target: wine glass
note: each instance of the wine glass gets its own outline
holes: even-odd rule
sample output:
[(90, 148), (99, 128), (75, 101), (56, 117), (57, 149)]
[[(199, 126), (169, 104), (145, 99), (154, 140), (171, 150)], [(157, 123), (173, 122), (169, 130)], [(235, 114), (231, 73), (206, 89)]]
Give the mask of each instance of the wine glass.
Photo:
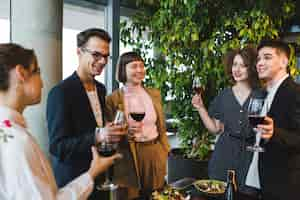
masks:
[(264, 148), (260, 146), (261, 135), (261, 131), (256, 128), (257, 125), (259, 124), (263, 124), (265, 116), (266, 116), (267, 112), (267, 105), (264, 105), (264, 98), (251, 98), (248, 107), (248, 117), (250, 125), (254, 128), (253, 129), (256, 133), (256, 139), (255, 144), (251, 146), (247, 146), (247, 150), (249, 151), (256, 152), (264, 152)]
[[(134, 120), (136, 122), (142, 122), (145, 116), (145, 106), (143, 100), (139, 95), (135, 94), (132, 94), (128, 96), (128, 108), (129, 118)], [(142, 133), (135, 135), (135, 138), (142, 142), (147, 140), (146, 136)]]
[(120, 111), (121, 110), (117, 110), (113, 123), (113, 124), (118, 125), (122, 125), (126, 126), (126, 122), (124, 112)]
[[(118, 143), (109, 142), (107, 133), (100, 128), (96, 128), (97, 135), (98, 134), (102, 134), (103, 138), (103, 139), (97, 146), (98, 153), (102, 156), (107, 157), (111, 156), (116, 153), (118, 147)], [(115, 190), (118, 186), (116, 185), (112, 182), (113, 170), (113, 166), (111, 166), (105, 173), (105, 180), (103, 184), (102, 185), (98, 185), (97, 188), (98, 190), (111, 191)], [(125, 119), (124, 114), (123, 112), (118, 110), (115, 116), (115, 118), (113, 122), (113, 124), (118, 125), (122, 125), (126, 126), (125, 123)]]
[(192, 87), (193, 87), (193, 91), (198, 95), (203, 94), (203, 93), (205, 89), (204, 84), (203, 86), (203, 81), (201, 77), (194, 77)]
[[(197, 96), (198, 94), (200, 99), (201, 98), (203, 98), (199, 96), (202, 95), (205, 89), (202, 78), (200, 77), (194, 77), (192, 85), (193, 90)], [(199, 111), (195, 108), (193, 108), (193, 111)], [(202, 102), (202, 99), (201, 100)]]
[[(107, 133), (99, 128), (97, 127), (95, 131), (96, 131), (97, 134), (102, 134), (102, 136), (103, 140), (98, 144), (97, 145), (97, 149), (98, 153), (102, 156), (107, 157), (111, 156), (116, 153), (116, 145), (110, 142), (109, 142)], [(112, 165), (105, 173), (105, 180), (103, 184), (101, 185), (97, 185), (97, 190), (107, 191), (111, 191), (117, 188), (117, 185), (113, 184), (112, 179), (113, 169)]]

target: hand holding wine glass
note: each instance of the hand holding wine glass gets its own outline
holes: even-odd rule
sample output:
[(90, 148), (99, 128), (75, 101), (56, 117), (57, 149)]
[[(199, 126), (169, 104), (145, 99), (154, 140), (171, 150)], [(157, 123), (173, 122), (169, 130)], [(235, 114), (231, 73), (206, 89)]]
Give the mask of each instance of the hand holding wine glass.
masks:
[(203, 82), (201, 77), (194, 77), (193, 82), (193, 86), (192, 84), (193, 90), (196, 94), (196, 95), (200, 95), (203, 94), (203, 93), (205, 89), (204, 84), (203, 86)]
[(249, 122), (253, 129), (256, 133), (256, 140), (254, 145), (252, 146), (247, 146), (247, 150), (249, 151), (256, 152), (264, 152), (264, 148), (260, 146), (261, 136), (261, 130), (257, 128), (258, 123), (259, 124), (263, 124), (264, 122), (265, 117), (267, 113), (267, 105), (264, 105), (264, 98), (251, 98), (249, 103), (248, 110), (248, 116)]
[(197, 95), (195, 95), (192, 97), (192, 101), (191, 101), (193, 106), (198, 110), (205, 107), (200, 93), (200, 95), (195, 94)]
[(130, 94), (132, 95), (128, 96), (128, 102), (129, 122), (129, 133), (136, 141), (140, 141), (141, 142), (146, 140), (147, 139), (146, 136), (143, 135), (143, 124), (142, 122), (145, 116), (145, 106), (143, 100), (140, 96), (135, 94)]
[(93, 158), (89, 168), (88, 172), (93, 179), (94, 179), (100, 174), (106, 171), (114, 162), (114, 161), (122, 158), (122, 155), (118, 153), (113, 155), (109, 157), (100, 156), (99, 153), (98, 151), (97, 153), (97, 148), (93, 146), (92, 148), (92, 152)]
[[(122, 135), (122, 131), (124, 131), (125, 124), (125, 120), (124, 113), (121, 111), (117, 111), (115, 118), (113, 123), (110, 123), (107, 129), (103, 128), (96, 128), (96, 133), (102, 135), (102, 139), (100, 143), (97, 145), (97, 149), (99, 154), (104, 157), (108, 157), (113, 155), (116, 153), (118, 146), (118, 142), (115, 142), (120, 140), (120, 138), (123, 134)], [(113, 190), (117, 188), (117, 185), (113, 184), (112, 180), (113, 172), (113, 168), (111, 167), (106, 171), (105, 176), (105, 182), (101, 185), (96, 188), (99, 190)]]
[[(96, 129), (95, 134), (96, 132), (96, 143), (99, 144), (103, 142), (103, 140), (107, 140), (104, 142), (114, 143), (118, 143), (127, 133), (127, 126), (128, 128), (126, 121), (122, 122), (114, 120), (114, 122), (107, 122), (105, 126), (105, 127)], [(101, 132), (103, 132), (106, 134), (100, 134), (100, 130), (101, 128)]]
[(273, 119), (267, 116), (264, 118), (264, 122), (263, 124), (259, 124), (258, 123), (257, 128), (262, 131), (262, 133), (261, 138), (265, 139), (267, 141), (271, 139), (273, 137), (274, 133), (274, 123)]
[(202, 78), (200, 77), (195, 77), (193, 80), (193, 85), (192, 83), (193, 90), (195, 93), (195, 94), (192, 99), (192, 105), (198, 110), (202, 108), (204, 108), (204, 104), (202, 99), (202, 95), (204, 92), (204, 86), (202, 80)]
[(127, 134), (128, 132), (128, 124), (125, 118), (125, 115), (123, 111), (117, 110), (113, 123), (113, 125), (120, 127), (121, 135), (122, 136), (124, 135), (122, 134)]
[[(104, 157), (108, 157), (114, 155), (116, 152), (117, 146), (116, 148), (116, 143), (114, 143), (109, 140), (109, 136), (106, 131), (105, 128), (96, 128), (96, 135), (100, 135), (101, 137), (101, 142), (97, 144), (97, 150), (100, 155)], [(95, 187), (99, 190), (113, 190), (117, 188), (117, 186), (112, 183), (112, 167), (110, 167), (105, 173), (105, 182), (101, 185), (97, 185), (97, 187)]]

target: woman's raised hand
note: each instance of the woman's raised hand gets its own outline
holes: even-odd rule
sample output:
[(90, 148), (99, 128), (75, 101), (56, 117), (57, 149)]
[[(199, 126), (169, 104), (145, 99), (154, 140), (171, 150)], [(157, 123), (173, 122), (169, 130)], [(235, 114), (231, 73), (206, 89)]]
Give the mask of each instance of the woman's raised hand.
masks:
[(198, 110), (204, 108), (204, 104), (202, 99), (201, 94), (197, 94), (193, 96), (192, 101), (192, 105)]

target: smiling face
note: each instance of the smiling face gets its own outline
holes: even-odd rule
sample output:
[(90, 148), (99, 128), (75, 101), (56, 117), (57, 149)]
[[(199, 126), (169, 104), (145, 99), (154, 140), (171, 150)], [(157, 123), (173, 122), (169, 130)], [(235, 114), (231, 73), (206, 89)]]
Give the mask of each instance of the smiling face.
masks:
[(94, 79), (94, 77), (101, 74), (106, 65), (108, 61), (109, 55), (109, 43), (106, 41), (98, 37), (91, 37), (87, 42), (85, 46), (80, 48), (79, 47), (77, 51), (79, 58), (79, 69), (81, 73), (80, 74), (84, 76), (84, 78), (90, 79), (90, 80)]
[(260, 49), (258, 53), (258, 57), (256, 67), (258, 74), (259, 78), (266, 81), (267, 83), (275, 81), (287, 74), (287, 69), (288, 59), (284, 53), (274, 48), (270, 47), (264, 47)]
[(235, 82), (246, 81), (248, 80), (248, 70), (247, 66), (245, 66), (243, 59), (241, 56), (242, 55), (237, 54), (234, 58), (231, 70), (232, 70), (232, 75)]
[(133, 61), (127, 64), (126, 65), (126, 79), (127, 77), (126, 83), (132, 85), (140, 85), (144, 79), (145, 77), (146, 70), (145, 69), (144, 62), (140, 61)]

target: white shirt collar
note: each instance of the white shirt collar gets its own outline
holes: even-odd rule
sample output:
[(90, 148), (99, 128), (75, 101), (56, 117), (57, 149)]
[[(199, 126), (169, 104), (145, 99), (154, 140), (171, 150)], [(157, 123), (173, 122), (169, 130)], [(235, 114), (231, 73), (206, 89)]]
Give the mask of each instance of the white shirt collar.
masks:
[(276, 93), (278, 89), (284, 80), (290, 76), (287, 74), (280, 79), (274, 84), (273, 85), (268, 87), (267, 85), (267, 90), (268, 94), (266, 98), (267, 111), (268, 110), (269, 110), (271, 106)]
[(287, 74), (280, 79), (274, 84), (271, 86), (267, 86), (267, 89), (268, 93), (276, 93), (277, 90), (281, 84), (285, 79), (289, 77), (289, 74)]
[(6, 106), (0, 105), (0, 119), (1, 123), (5, 120), (10, 120), (15, 123), (25, 128), (27, 127), (25, 119), (22, 115), (22, 114), (17, 111), (12, 109), (12, 108)]

